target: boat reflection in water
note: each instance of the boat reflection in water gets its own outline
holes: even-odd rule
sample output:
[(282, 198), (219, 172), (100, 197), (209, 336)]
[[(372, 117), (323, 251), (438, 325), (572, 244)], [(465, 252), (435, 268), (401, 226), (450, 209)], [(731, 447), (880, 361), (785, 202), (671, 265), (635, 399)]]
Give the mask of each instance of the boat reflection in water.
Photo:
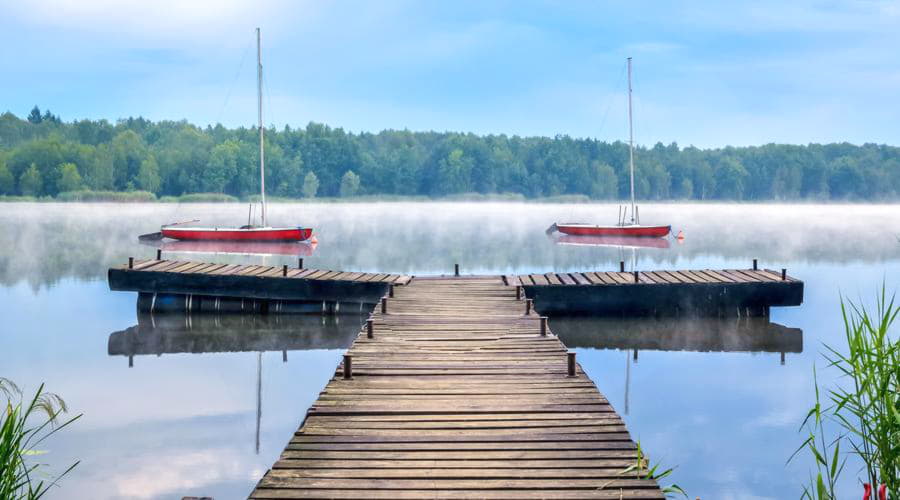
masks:
[(239, 241), (203, 241), (181, 240), (141, 240), (142, 244), (148, 245), (167, 253), (194, 253), (226, 255), (267, 255), (296, 256), (300, 257), (313, 255), (317, 245), (316, 241), (291, 242)]
[(555, 243), (561, 245), (610, 247), (639, 249), (644, 248), (669, 249), (670, 245), (669, 240), (665, 238), (650, 238), (619, 236), (601, 236), (557, 234), (551, 236)]

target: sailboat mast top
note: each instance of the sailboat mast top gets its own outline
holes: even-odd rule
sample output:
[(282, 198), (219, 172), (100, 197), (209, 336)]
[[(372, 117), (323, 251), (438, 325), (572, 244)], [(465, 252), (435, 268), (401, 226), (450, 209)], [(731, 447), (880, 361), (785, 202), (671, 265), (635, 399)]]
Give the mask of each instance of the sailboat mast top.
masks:
[(635, 201), (634, 178), (634, 158), (632, 114), (632, 84), (631, 80), (632, 64), (632, 58), (628, 56), (627, 61), (628, 85), (628, 110), (629, 132), (629, 154), (630, 176), (631, 206), (631, 223), (635, 225)]
[(259, 138), (260, 173), (261, 185), (261, 203), (262, 205), (261, 216), (262, 227), (268, 227), (267, 220), (267, 211), (265, 194), (264, 145), (264, 134), (262, 104), (262, 82), (261, 41), (260, 28), (256, 28), (257, 40), (257, 58), (258, 62), (257, 66), (258, 86), (258, 116)]

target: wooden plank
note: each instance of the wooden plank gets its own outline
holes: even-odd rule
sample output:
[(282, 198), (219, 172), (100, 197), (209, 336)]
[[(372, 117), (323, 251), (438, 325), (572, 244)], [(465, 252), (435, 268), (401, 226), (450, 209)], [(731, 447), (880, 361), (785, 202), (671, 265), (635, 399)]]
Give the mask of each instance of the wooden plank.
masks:
[(560, 285), (564, 284), (560, 279), (556, 273), (548, 273), (544, 274), (544, 276), (547, 280), (547, 282), (551, 285)]
[(159, 265), (167, 261), (161, 260), (147, 260), (139, 263), (136, 263), (131, 270), (135, 271), (147, 269), (153, 266)]
[(606, 275), (610, 277), (616, 281), (620, 284), (633, 284), (634, 280), (633, 273), (623, 272), (607, 272)]
[(721, 283), (736, 283), (737, 281), (733, 278), (725, 274), (715, 270), (704, 270), (704, 273), (716, 277)]
[(532, 274), (528, 276), (531, 278), (535, 285), (548, 285), (550, 284), (546, 277), (544, 275), (538, 274)]
[(574, 284), (581, 285), (590, 285), (591, 281), (586, 278), (582, 273), (576, 273), (569, 273), (570, 278), (573, 280)]
[(333, 271), (325, 270), (315, 270), (315, 271), (309, 274), (304, 277), (306, 279), (314, 280), (321, 279), (326, 275), (332, 272)]

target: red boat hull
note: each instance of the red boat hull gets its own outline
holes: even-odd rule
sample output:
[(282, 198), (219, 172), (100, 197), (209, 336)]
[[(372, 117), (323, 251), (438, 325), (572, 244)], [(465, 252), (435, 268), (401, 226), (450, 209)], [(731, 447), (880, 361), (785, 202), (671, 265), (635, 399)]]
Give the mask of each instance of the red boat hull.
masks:
[(186, 227), (182, 228), (170, 227), (162, 227), (161, 232), (164, 237), (180, 240), (209, 241), (303, 241), (310, 239), (313, 229), (296, 227), (291, 228), (198, 228)]
[(644, 226), (640, 225), (610, 226), (603, 226), (575, 223), (564, 223), (562, 224), (556, 224), (556, 229), (560, 232), (564, 234), (583, 236), (612, 236), (635, 237), (661, 238), (667, 236), (671, 230), (671, 226)]

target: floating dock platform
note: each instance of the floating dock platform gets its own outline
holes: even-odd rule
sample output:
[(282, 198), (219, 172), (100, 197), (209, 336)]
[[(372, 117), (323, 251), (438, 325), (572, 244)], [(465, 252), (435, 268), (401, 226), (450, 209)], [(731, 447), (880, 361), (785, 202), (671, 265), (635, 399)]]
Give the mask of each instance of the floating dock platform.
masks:
[(708, 270), (610, 272), (589, 272), (555, 273), (503, 276), (509, 286), (521, 286), (526, 296), (534, 300), (536, 309), (543, 314), (585, 314), (609, 316), (668, 316), (686, 314), (705, 316), (768, 316), (770, 306), (797, 306), (803, 302), (804, 283), (782, 271), (753, 269)]
[(393, 285), (405, 285), (411, 277), (396, 274), (351, 272), (255, 265), (231, 265), (179, 260), (130, 260), (129, 264), (109, 269), (108, 278), (110, 290), (139, 292), (138, 311), (147, 313), (166, 312), (305, 313), (339, 314), (342, 310), (357, 314), (368, 311)]

